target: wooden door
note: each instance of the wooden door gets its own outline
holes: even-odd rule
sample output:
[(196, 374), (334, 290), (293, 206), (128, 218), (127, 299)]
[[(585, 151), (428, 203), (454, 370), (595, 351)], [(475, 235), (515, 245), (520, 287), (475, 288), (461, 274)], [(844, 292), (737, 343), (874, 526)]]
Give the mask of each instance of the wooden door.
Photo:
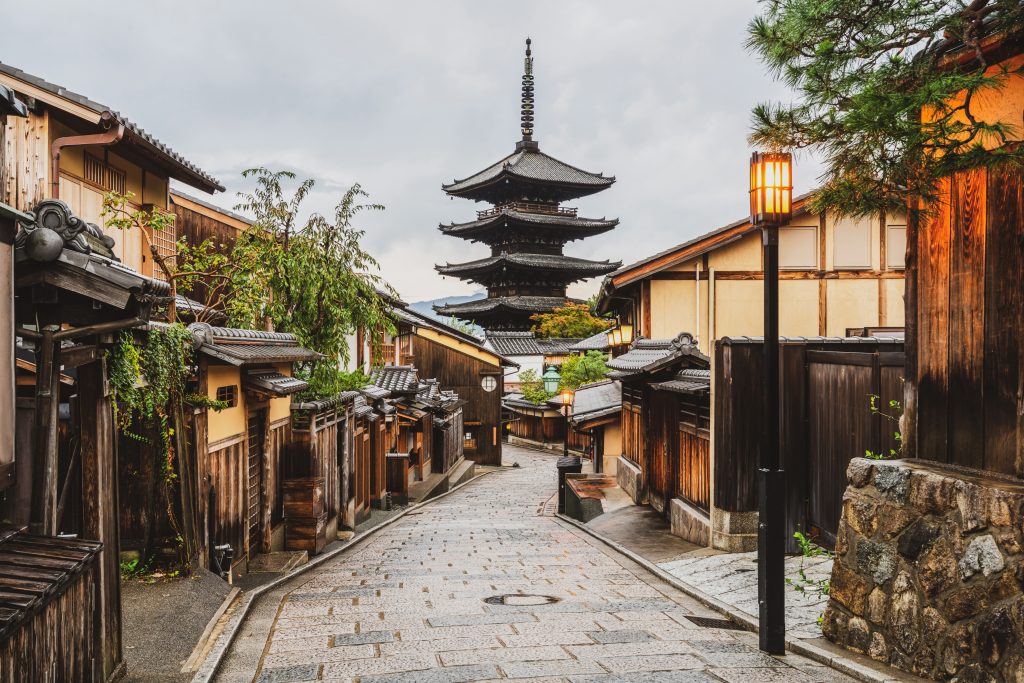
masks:
[(263, 477), (264, 445), (264, 414), (262, 410), (249, 412), (247, 430), (247, 471), (248, 475), (247, 496), (247, 524), (249, 539), (249, 548), (250, 554), (260, 548), (261, 530), (261, 511), (263, 507)]
[(365, 519), (369, 511), (370, 503), (370, 434), (366, 431), (365, 424), (360, 423), (355, 430), (354, 439), (354, 451), (353, 464), (354, 470), (351, 474), (355, 483), (355, 504), (357, 520)]

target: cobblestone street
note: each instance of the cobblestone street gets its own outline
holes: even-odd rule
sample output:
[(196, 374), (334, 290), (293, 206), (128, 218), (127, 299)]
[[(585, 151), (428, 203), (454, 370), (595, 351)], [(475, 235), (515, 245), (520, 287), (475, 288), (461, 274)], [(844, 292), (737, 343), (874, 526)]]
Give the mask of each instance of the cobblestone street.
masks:
[(555, 478), (554, 457), (506, 446), (505, 465), (518, 462), (522, 467), (494, 472), (435, 503), (415, 510), (361, 545), (288, 584), (287, 591), (265, 597), (247, 619), (217, 681), (273, 683), (314, 680), (375, 682), (424, 681), (456, 682), (501, 679), (544, 681), (723, 681), (732, 683), (773, 681), (816, 682), (853, 680), (799, 656), (767, 657), (758, 651), (754, 634), (700, 626), (690, 616), (718, 617), (647, 571), (551, 515)]

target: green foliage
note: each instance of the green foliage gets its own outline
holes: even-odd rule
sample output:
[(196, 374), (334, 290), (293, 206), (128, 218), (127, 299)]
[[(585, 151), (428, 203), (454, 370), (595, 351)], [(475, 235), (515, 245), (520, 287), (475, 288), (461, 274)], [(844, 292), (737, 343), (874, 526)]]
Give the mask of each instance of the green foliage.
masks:
[(453, 316), (448, 318), (445, 322), (446, 325), (465, 334), (472, 336), (476, 336), (476, 327), (474, 323), (460, 320)]
[(532, 368), (519, 372), (520, 390), (525, 400), (539, 406), (544, 404), (555, 395), (545, 390), (543, 381)]
[(597, 317), (592, 313), (589, 305), (585, 303), (576, 304), (571, 302), (562, 307), (555, 309), (550, 313), (532, 315), (530, 319), (538, 323), (532, 328), (537, 338), (583, 338), (591, 336), (601, 331), (609, 329), (615, 322), (610, 319)]
[[(256, 222), (239, 237), (232, 253), (231, 294), (226, 303), (231, 325), (248, 328), (271, 329), (295, 334), (300, 343), (327, 356), (320, 364), (339, 369), (348, 359), (346, 335), (360, 328), (369, 331), (373, 344), (379, 344), (382, 333), (395, 331), (386, 299), (379, 290), (394, 294), (375, 272), (379, 263), (359, 245), (364, 233), (353, 225), (362, 212), (383, 210), (383, 205), (359, 203), (367, 195), (357, 183), (344, 193), (330, 219), (314, 212), (302, 222), (299, 212), (315, 181), (306, 179), (287, 198), (285, 184), (295, 179), (294, 173), (256, 168), (244, 171), (243, 177), (255, 179), (256, 187), (251, 193), (240, 194), (241, 202), (236, 208), (252, 213)], [(319, 386), (333, 386), (335, 382), (325, 377), (316, 376)]]
[(328, 363), (318, 363), (311, 366), (302, 366), (296, 369), (295, 376), (309, 382), (309, 388), (297, 395), (296, 400), (313, 400), (336, 395), (345, 391), (352, 391), (361, 389), (369, 384), (370, 378), (360, 370), (346, 371)]
[(807, 576), (805, 566), (805, 559), (816, 557), (834, 557), (833, 553), (817, 545), (809, 538), (802, 533), (798, 531), (793, 534), (801, 549), (801, 562), (797, 572), (797, 578), (786, 578), (786, 583), (798, 592), (805, 593), (809, 591), (824, 595), (828, 595), (830, 591), (830, 579), (812, 579)]
[(600, 351), (592, 350), (584, 354), (573, 355), (566, 359), (562, 365), (560, 371), (561, 376), (560, 389), (569, 389), (574, 391), (583, 385), (603, 379), (607, 376), (609, 369), (606, 364), (607, 355)]
[(864, 457), (875, 460), (890, 459), (895, 459), (900, 457), (902, 453), (903, 445), (902, 433), (899, 429), (899, 424), (903, 409), (902, 403), (894, 399), (889, 401), (889, 408), (895, 411), (890, 413), (882, 411), (879, 407), (880, 396), (873, 394), (869, 395), (869, 409), (872, 415), (878, 416), (892, 424), (896, 425), (897, 429), (892, 433), (898, 445), (896, 449), (890, 447), (888, 456), (871, 450), (866, 448)]
[[(148, 209), (135, 209), (132, 203), (135, 194), (129, 192), (124, 195), (109, 191), (104, 195), (102, 215), (105, 219), (105, 225), (124, 231), (137, 231), (148, 246), (152, 257), (166, 278), (171, 283), (174, 294), (185, 294), (203, 304), (207, 310), (192, 308), (189, 313), (195, 321), (202, 321), (212, 314), (212, 309), (221, 304), (231, 279), (234, 263), (227, 253), (227, 246), (208, 239), (197, 245), (192, 245), (183, 237), (175, 243), (175, 255), (162, 254), (155, 248), (152, 238), (153, 233), (173, 229), (174, 214), (155, 207)], [(177, 319), (176, 303), (172, 300), (168, 305), (168, 321), (173, 322)]]
[[(762, 0), (765, 12), (749, 24), (747, 43), (777, 78), (797, 94), (792, 104), (761, 104), (754, 109), (751, 144), (770, 149), (810, 150), (823, 159), (826, 167), (821, 188), (814, 199), (815, 211), (830, 209), (853, 215), (905, 209), (908, 197), (933, 201), (938, 179), (955, 171), (988, 166), (1004, 161), (1020, 164), (1024, 158), (1024, 147), (1002, 146), (1020, 132), (1016, 121), (995, 121), (978, 118), (977, 102), (1003, 86), (1017, 69), (993, 68), (980, 46), (983, 37), (1024, 29), (1024, 5), (1018, 0), (983, 0), (971, 3), (925, 0), (902, 2), (866, 0)], [(961, 42), (968, 58), (956, 64), (944, 63), (940, 47), (947, 36)]]

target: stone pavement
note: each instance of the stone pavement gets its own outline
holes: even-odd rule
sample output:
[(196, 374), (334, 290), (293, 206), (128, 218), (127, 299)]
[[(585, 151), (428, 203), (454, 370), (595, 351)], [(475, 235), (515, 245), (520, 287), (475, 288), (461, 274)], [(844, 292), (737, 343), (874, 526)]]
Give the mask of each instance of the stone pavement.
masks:
[[(719, 600), (738, 609), (754, 619), (758, 619), (757, 576), (757, 552), (741, 553), (712, 553), (698, 551), (668, 562), (657, 562), (658, 566), (682, 581)], [(816, 588), (815, 582), (831, 579), (832, 559), (824, 556), (806, 557), (786, 557), (786, 578), (805, 588), (802, 592), (791, 587), (785, 592), (786, 608), (786, 631), (789, 636), (804, 639), (822, 638), (822, 632), (818, 622), (828, 602), (828, 596)], [(799, 573), (802, 565), (805, 581), (802, 581)]]
[(451, 683), (482, 680), (579, 681), (799, 682), (850, 681), (848, 677), (798, 656), (770, 657), (757, 651), (755, 634), (700, 625), (689, 618), (718, 616), (625, 557), (551, 515), (556, 457), (506, 446), (505, 465), (517, 461), (522, 467), (495, 472), (428, 506), (417, 509), (352, 550), (300, 577), (252, 611), (225, 661), (217, 681), (276, 683), (319, 680), (372, 682), (437, 681)]

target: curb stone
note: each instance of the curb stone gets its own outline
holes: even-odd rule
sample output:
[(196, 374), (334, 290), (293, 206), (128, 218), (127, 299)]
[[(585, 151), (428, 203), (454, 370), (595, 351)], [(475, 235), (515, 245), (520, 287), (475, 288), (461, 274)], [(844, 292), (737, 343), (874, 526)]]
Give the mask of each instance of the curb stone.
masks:
[[(709, 608), (720, 613), (747, 631), (758, 633), (759, 624), (757, 619), (681, 580), (652, 562), (563, 513), (556, 513), (555, 517), (565, 523), (577, 528), (643, 567), (677, 589)], [(903, 683), (925, 680), (902, 673), (881, 672), (864, 665), (845, 655), (787, 635), (785, 641), (786, 649), (796, 654), (802, 655), (865, 683)]]
[(212, 683), (244, 622), (256, 601), (265, 594), (282, 586), (293, 579), (301, 577), (309, 571), (355, 547), (414, 511), (417, 511), (436, 502), (494, 472), (503, 470), (496, 469), (484, 472), (430, 499), (410, 506), (395, 516), (375, 527), (355, 536), (346, 544), (313, 559), (294, 571), (247, 593), (242, 598), (242, 603), (231, 618), (189, 683)]

